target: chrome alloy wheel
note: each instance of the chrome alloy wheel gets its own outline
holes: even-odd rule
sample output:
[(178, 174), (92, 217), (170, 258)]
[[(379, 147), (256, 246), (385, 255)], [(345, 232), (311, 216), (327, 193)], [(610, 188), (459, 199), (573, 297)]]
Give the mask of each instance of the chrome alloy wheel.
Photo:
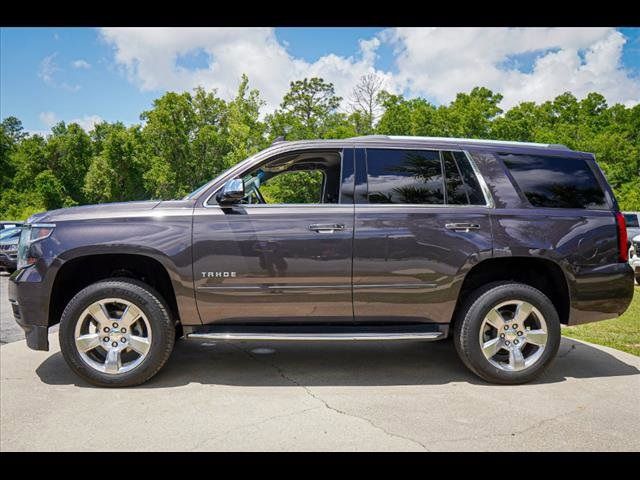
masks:
[(121, 374), (129, 371), (141, 364), (148, 354), (151, 345), (152, 335), (150, 324), (141, 310), (129, 301), (119, 298), (107, 298), (93, 303), (83, 311), (77, 322), (74, 335), (76, 347), (83, 361), (95, 370), (109, 374)]
[(538, 309), (528, 302), (519, 300), (510, 300), (499, 304), (491, 309), (485, 317), (481, 325), (479, 339), (481, 349), (486, 359), (494, 366), (504, 371), (521, 371), (533, 365), (540, 359), (547, 343), (548, 334), (547, 325), (544, 318)]

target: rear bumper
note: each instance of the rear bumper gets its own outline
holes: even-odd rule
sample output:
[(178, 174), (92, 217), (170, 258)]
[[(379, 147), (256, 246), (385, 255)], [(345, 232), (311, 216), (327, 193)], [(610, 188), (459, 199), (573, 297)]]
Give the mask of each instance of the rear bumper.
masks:
[(571, 289), (571, 305), (568, 325), (576, 325), (614, 318), (618, 317), (626, 311), (632, 301), (634, 293), (634, 270), (627, 262), (589, 268), (582, 268), (573, 279)]
[(48, 305), (49, 293), (36, 269), (30, 267), (13, 273), (9, 279), (8, 295), (14, 319), (25, 332), (25, 336), (28, 347), (34, 350), (49, 351), (48, 332)]

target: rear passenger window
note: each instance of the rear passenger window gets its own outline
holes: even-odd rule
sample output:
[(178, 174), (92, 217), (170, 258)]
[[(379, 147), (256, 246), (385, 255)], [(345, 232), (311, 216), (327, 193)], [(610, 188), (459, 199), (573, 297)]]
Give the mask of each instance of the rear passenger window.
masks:
[(446, 188), (447, 196), (446, 200), (447, 204), (458, 205), (483, 205), (486, 203), (476, 176), (468, 159), (463, 152), (457, 152), (443, 151), (442, 156), (445, 170)]
[(557, 208), (608, 209), (603, 191), (598, 183), (593, 172), (585, 160), (579, 159), (531, 155), (520, 155), (508, 154), (501, 157), (520, 188), (530, 203), (535, 207)]
[(461, 173), (469, 200), (469, 204), (474, 205), (485, 205), (486, 201), (482, 192), (479, 182), (467, 156), (462, 152), (453, 152), (454, 157), (455, 156), (457, 165)]
[(445, 151), (447, 152), (442, 152), (445, 171), (445, 178), (447, 197), (447, 203), (455, 205), (467, 205), (469, 201), (465, 186), (455, 160), (451, 152)]
[(442, 170), (439, 151), (425, 150), (373, 149), (367, 149), (368, 197), (370, 203), (379, 204), (444, 204), (444, 190)]

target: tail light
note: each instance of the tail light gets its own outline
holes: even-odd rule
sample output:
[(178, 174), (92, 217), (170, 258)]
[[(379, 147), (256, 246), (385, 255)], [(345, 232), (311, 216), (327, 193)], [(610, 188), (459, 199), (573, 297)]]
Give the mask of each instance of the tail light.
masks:
[(616, 224), (617, 228), (618, 248), (619, 253), (618, 258), (619, 262), (628, 262), (628, 240), (626, 227), (626, 223), (624, 217), (622, 213), (618, 211), (619, 212), (615, 212)]

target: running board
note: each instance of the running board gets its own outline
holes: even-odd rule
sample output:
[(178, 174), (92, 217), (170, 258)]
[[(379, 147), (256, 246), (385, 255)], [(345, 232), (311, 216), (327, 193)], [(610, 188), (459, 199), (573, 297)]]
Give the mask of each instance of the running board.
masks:
[(401, 328), (367, 327), (362, 329), (327, 327), (321, 329), (317, 328), (270, 328), (266, 329), (256, 328), (236, 328), (228, 326), (224, 328), (207, 329), (208, 331), (197, 330), (186, 334), (187, 338), (196, 339), (227, 340), (287, 341), (378, 341), (401, 340), (426, 340), (431, 341), (446, 338), (446, 326), (441, 326), (437, 329), (430, 325), (425, 328), (413, 325), (412, 328)]

